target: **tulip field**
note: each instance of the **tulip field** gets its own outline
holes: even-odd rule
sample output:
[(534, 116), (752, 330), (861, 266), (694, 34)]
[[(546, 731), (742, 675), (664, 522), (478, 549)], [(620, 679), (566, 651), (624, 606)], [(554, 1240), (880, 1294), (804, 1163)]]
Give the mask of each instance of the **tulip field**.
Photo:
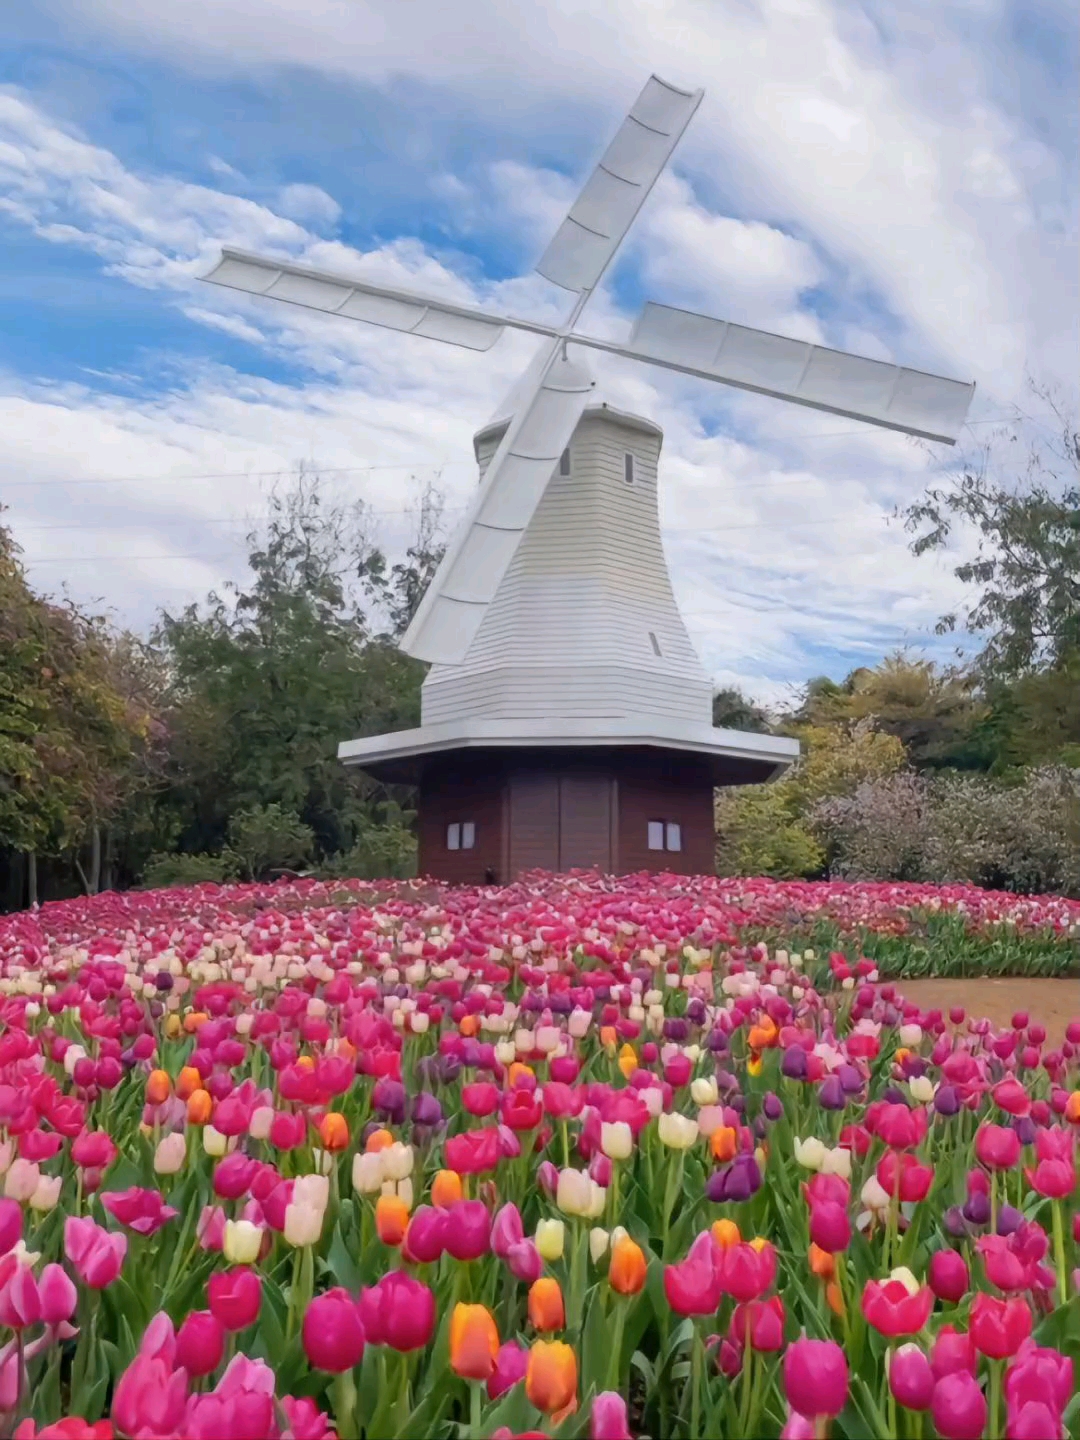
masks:
[(432, 884), (305, 881), (98, 895), (0, 919), (0, 1436), (28, 1440), (298, 1440), (560, 1436), (612, 1440), (717, 1437), (1080, 1440), (1080, 1186), (1080, 981), (1074, 1019), (1053, 1047), (1034, 1013), (997, 1032), (974, 1012), (925, 1012), (902, 998), (906, 954), (932, 975), (937, 941), (973, 973), (1031, 961), (1033, 973), (1076, 974), (1080, 902), (923, 886), (538, 875), (509, 888), (455, 889)]

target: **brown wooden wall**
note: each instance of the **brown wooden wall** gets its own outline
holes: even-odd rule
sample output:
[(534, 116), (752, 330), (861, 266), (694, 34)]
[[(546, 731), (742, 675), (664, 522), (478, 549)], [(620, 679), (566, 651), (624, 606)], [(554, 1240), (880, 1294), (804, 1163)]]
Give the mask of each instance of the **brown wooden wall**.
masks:
[[(596, 868), (604, 872), (667, 871), (684, 874), (714, 873), (713, 780), (697, 757), (613, 749), (601, 752), (518, 752), (439, 757), (429, 767), (419, 790), (419, 872), (461, 884), (482, 884), (489, 872), (498, 883), (510, 883), (524, 871)], [(648, 850), (648, 821), (678, 822), (683, 832), (680, 852)], [(472, 820), (478, 828), (475, 849), (451, 851), (446, 848), (447, 825)]]

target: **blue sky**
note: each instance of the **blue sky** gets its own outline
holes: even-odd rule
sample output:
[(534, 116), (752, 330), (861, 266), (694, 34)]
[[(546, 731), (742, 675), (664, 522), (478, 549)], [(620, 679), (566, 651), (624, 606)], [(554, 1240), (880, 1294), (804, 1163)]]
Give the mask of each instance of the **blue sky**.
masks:
[[(966, 448), (989, 437), (1017, 403), (1034, 415), (1024, 376), (1076, 386), (1075, 14), (1067, 2), (836, 3), (832, 0), (638, 0), (567, 5), (466, 0), (457, 5), (220, 0), (211, 8), (149, 6), (136, 0), (44, 0), (19, 7), (0, 64), (0, 363), (0, 494), (37, 584), (102, 601), (139, 628), (242, 570), (244, 527), (264, 509), (266, 485), (301, 461), (325, 468), (335, 495), (368, 501), (381, 540), (402, 546), (418, 488), (436, 479), (454, 517), (474, 482), (469, 441), (531, 349), (523, 338), (481, 357), (235, 297), (197, 283), (222, 242), (295, 256), (466, 300), (548, 312), (562, 301), (529, 269), (651, 69), (707, 97), (631, 235), (592, 322), (619, 334), (645, 296), (978, 381)], [(600, 376), (607, 394), (664, 425), (662, 521), (677, 596), (710, 671), (772, 700), (819, 672), (838, 674), (902, 644), (945, 655), (932, 621), (961, 598), (946, 561), (913, 560), (890, 514), (956, 456), (832, 418), (613, 363)]]

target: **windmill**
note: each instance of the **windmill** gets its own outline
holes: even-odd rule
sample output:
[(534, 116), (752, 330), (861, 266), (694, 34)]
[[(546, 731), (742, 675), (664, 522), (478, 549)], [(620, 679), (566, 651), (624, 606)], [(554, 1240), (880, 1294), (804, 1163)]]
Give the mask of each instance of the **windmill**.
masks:
[(507, 328), (532, 334), (544, 343), (498, 414), (473, 439), (481, 483), (400, 644), (405, 652), (432, 665), (423, 685), (420, 728), (342, 743), (339, 757), (386, 781), (419, 785), (420, 871), (456, 881), (506, 880), (530, 868), (704, 871), (713, 867), (713, 786), (771, 780), (798, 758), (795, 741), (712, 727), (710, 685), (675, 606), (660, 538), (655, 477), (663, 432), (653, 422), (599, 402), (581, 352), (611, 354), (931, 440), (955, 444), (975, 386), (649, 301), (621, 343), (578, 329), (585, 308), (703, 98), (651, 77), (535, 267), (542, 276), (575, 296), (564, 324), (553, 325), (439, 300), (229, 248), (207, 279), (221, 286), (477, 351), (489, 351)]

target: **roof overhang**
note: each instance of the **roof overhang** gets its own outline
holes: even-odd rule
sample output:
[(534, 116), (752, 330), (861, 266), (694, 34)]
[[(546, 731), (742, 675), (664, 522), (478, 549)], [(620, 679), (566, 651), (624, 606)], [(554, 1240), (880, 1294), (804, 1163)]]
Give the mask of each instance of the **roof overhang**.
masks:
[[(662, 444), (664, 431), (657, 423), (643, 416), (618, 409), (603, 400), (586, 406), (581, 419), (599, 418), (619, 423), (625, 428), (635, 430), (654, 437)], [(489, 422), (474, 434), (474, 453), (478, 460), (481, 445), (505, 431), (512, 416), (507, 414), (502, 414)]]
[(626, 717), (513, 719), (456, 718), (452, 721), (340, 743), (337, 756), (345, 765), (358, 767), (392, 783), (416, 783), (430, 759), (454, 752), (526, 750), (580, 750), (616, 747), (676, 752), (710, 761), (716, 784), (729, 783), (733, 769), (759, 783), (778, 778), (797, 760), (801, 747), (794, 739), (677, 721), (668, 722), (645, 716)]

